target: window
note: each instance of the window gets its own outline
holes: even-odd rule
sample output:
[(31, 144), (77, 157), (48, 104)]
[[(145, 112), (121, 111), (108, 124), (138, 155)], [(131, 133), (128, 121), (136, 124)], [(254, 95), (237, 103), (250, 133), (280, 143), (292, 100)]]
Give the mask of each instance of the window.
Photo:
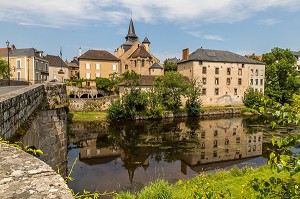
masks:
[(253, 85), (253, 79), (250, 79), (250, 85)]
[(217, 151), (214, 151), (213, 153), (213, 157), (217, 157)]
[(201, 150), (202, 149), (205, 149), (205, 143), (203, 141), (200, 145)]
[(96, 65), (96, 70), (100, 70), (100, 64), (98, 62)]
[(17, 80), (20, 81), (21, 79), (21, 72), (19, 70), (17, 73)]
[(258, 69), (255, 70), (255, 75), (258, 76)]
[(231, 68), (227, 68), (227, 75), (231, 75)]
[(39, 80), (38, 76), (38, 72), (36, 72), (35, 75), (35, 81), (38, 81)]
[(242, 78), (238, 78), (238, 85), (242, 85)]
[(126, 63), (125, 68), (126, 71), (128, 69), (128, 65)]
[(38, 69), (38, 61), (36, 61), (35, 64), (35, 69)]
[(240, 143), (240, 137), (237, 137), (236, 139), (236, 143)]
[(214, 140), (213, 145), (215, 147), (219, 146), (218, 145), (218, 141), (216, 140)]
[(217, 68), (219, 67), (215, 68), (215, 74), (218, 75), (219, 73), (219, 68)]
[(201, 138), (204, 139), (205, 137), (205, 132), (202, 132), (201, 134)]
[(238, 75), (242, 75), (242, 69), (239, 68), (238, 71)]
[(86, 79), (90, 79), (90, 73), (86, 73)]
[(90, 70), (90, 63), (86, 63), (86, 70)]
[(137, 67), (136, 66), (137, 63), (135, 59), (133, 62), (133, 67)]
[(225, 145), (229, 145), (229, 139), (225, 139)]
[(231, 79), (229, 78), (228, 77), (226, 82), (228, 86), (229, 84), (230, 86), (230, 83)]
[(215, 78), (215, 84), (218, 85), (219, 85), (219, 78)]
[(206, 88), (202, 88), (202, 95), (206, 95)]
[(234, 128), (233, 129), (233, 135), (236, 135), (236, 130), (238, 129)]
[(215, 95), (219, 95), (219, 88), (215, 88)]
[(145, 60), (142, 60), (141, 62), (141, 66), (144, 67), (145, 63)]
[(116, 65), (114, 63), (112, 66), (112, 70), (115, 71), (116, 71)]
[(254, 71), (255, 70), (251, 69), (251, 75), (253, 75)]
[(244, 68), (244, 64), (242, 64), (242, 68)]
[(16, 65), (17, 63), (17, 68), (21, 68), (21, 60), (19, 59), (15, 62), (17, 62)]
[(202, 68), (202, 74), (206, 74), (206, 67), (204, 65)]
[(100, 77), (100, 73), (96, 73), (96, 79), (98, 77), (99, 78)]
[(264, 70), (262, 68), (260, 74), (262, 77), (264, 74)]
[(255, 79), (255, 85), (258, 85), (258, 79)]
[(234, 95), (237, 95), (237, 88), (234, 88)]
[(202, 81), (203, 85), (206, 85), (206, 78), (202, 78)]
[(205, 159), (205, 152), (201, 152), (201, 159)]
[(48, 63), (46, 63), (45, 66), (45, 70), (48, 71)]
[(225, 153), (229, 153), (229, 149), (227, 147), (224, 151)]
[(218, 130), (215, 130), (214, 132), (214, 136), (217, 136), (218, 134)]
[(263, 85), (263, 79), (260, 79), (260, 85)]

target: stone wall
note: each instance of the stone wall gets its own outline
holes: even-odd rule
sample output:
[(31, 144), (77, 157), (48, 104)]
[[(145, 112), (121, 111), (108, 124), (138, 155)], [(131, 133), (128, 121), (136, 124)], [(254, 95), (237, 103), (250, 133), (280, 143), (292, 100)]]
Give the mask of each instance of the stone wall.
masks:
[(3, 143), (0, 143), (0, 194), (1, 198), (19, 198), (25, 199), (29, 198), (42, 199), (47, 198), (68, 199), (72, 199), (73, 197), (69, 189), (61, 176), (54, 172), (52, 168), (40, 160), (29, 154), (14, 147), (12, 147)]
[(69, 110), (72, 112), (83, 112), (102, 111), (107, 110), (113, 100), (115, 100), (119, 98), (118, 96), (105, 96), (105, 97), (89, 99), (85, 99), (71, 98), (69, 100)]
[(13, 134), (26, 120), (42, 103), (44, 99), (44, 89), (43, 85), (34, 85), (23, 88), (24, 89), (9, 93), (6, 95), (0, 97), (0, 137), (6, 139), (12, 136)]
[[(10, 80), (10, 84), (11, 86), (24, 85), (29, 85), (30, 83), (26, 81), (22, 81)], [(9, 82), (7, 79), (0, 79), (0, 87), (3, 86), (8, 86)]]

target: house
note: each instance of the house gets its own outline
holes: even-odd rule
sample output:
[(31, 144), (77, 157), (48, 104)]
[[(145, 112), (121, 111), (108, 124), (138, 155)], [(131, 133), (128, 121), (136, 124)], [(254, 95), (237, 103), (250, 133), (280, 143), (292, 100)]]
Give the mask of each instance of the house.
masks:
[(69, 68), (67, 64), (61, 59), (61, 57), (53, 55), (46, 55), (45, 58), (49, 63), (49, 80), (52, 81), (64, 82), (64, 80), (69, 79), (70, 79), (69, 72)]
[[(9, 59), (11, 76), (11, 80), (27, 81), (33, 84), (40, 83), (48, 80), (49, 73), (48, 68), (49, 67), (48, 62), (43, 55), (43, 51), (39, 51), (34, 48), (32, 48), (16, 49), (13, 44), (12, 48), (9, 48)], [(7, 59), (8, 55), (7, 52), (7, 48), (2, 48), (0, 49), (1, 57), (5, 59)]]
[(243, 105), (243, 99), (245, 91), (249, 88), (251, 88), (264, 93), (265, 75), (265, 64), (259, 61), (254, 60), (228, 51), (205, 49), (200, 48), (189, 55), (189, 48), (182, 50), (182, 60), (178, 64), (178, 72), (191, 79), (195, 79), (202, 86), (202, 95), (201, 97), (203, 106), (226, 106)]
[(297, 51), (292, 51), (292, 52), (294, 55), (296, 59), (296, 63), (295, 66), (298, 72), (298, 75), (300, 75), (300, 51), (296, 52)]
[(161, 66), (159, 59), (154, 56), (150, 53), (150, 42), (147, 36), (144, 39), (142, 43), (139, 39), (135, 32), (133, 21), (131, 18), (129, 26), (128, 33), (125, 38), (126, 39), (125, 43), (120, 46), (115, 52), (114, 55), (119, 58), (121, 62), (120, 69), (120, 73), (123, 73), (127, 71), (133, 71), (141, 75), (163, 75), (163, 67), (157, 67), (157, 65)]
[[(103, 50), (88, 50), (87, 52), (78, 57), (79, 65), (79, 77), (82, 78), (90, 80), (96, 79), (98, 77), (105, 78), (109, 78), (118, 74), (119, 74), (119, 59), (107, 51)], [(91, 81), (87, 81), (86, 86), (95, 86), (95, 82)]]
[(74, 79), (78, 79), (79, 77), (79, 62), (77, 57), (74, 57), (72, 61), (70, 62), (66, 61), (67, 64), (69, 68), (69, 75), (71, 80)]

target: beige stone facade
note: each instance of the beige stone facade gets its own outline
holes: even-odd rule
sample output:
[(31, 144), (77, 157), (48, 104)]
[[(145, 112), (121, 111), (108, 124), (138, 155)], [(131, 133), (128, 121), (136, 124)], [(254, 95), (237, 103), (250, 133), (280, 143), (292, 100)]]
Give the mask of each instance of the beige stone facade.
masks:
[(264, 92), (265, 76), (265, 65), (261, 62), (253, 60), (225, 51), (199, 49), (189, 56), (191, 58), (186, 58), (178, 63), (178, 72), (191, 79), (196, 79), (202, 88), (202, 94), (201, 98), (204, 106), (230, 106), (243, 105), (243, 99), (245, 91), (249, 88), (253, 88), (258, 91)]
[[(121, 62), (120, 65), (120, 74), (129, 71), (133, 71), (141, 75), (164, 75), (163, 69), (158, 58), (151, 54), (150, 49), (150, 43), (147, 37), (141, 43), (135, 33), (132, 19), (131, 19), (127, 36), (126, 37), (126, 42), (119, 47), (115, 52), (114, 55), (119, 58)], [(160, 66), (159, 70), (150, 68), (155, 64)]]
[(64, 80), (69, 80), (70, 78), (69, 72), (69, 68), (67, 64), (58, 56), (52, 55), (46, 55), (45, 58), (49, 63), (49, 81), (53, 81), (64, 82)]
[[(28, 81), (32, 84), (40, 83), (48, 80), (49, 70), (48, 72), (49, 66), (49, 65), (48, 61), (44, 58), (43, 53), (42, 51), (37, 51), (37, 50), (33, 48), (29, 48), (27, 49), (11, 49), (10, 51), (9, 60), (11, 79), (12, 80)], [(3, 59), (7, 59), (7, 52), (6, 54), (2, 54)]]

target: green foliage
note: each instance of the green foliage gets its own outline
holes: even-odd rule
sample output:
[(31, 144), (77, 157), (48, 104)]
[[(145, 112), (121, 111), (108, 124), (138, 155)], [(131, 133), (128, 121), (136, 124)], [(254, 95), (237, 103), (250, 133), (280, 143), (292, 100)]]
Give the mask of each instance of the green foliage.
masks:
[(177, 64), (170, 62), (167, 60), (165, 60), (163, 66), (165, 72), (170, 71), (177, 71), (178, 66), (177, 65)]
[(101, 89), (107, 92), (111, 92), (113, 88), (115, 83), (113, 82), (115, 81), (105, 78), (96, 78), (96, 83), (97, 89)]
[(8, 70), (8, 65), (7, 61), (3, 59), (0, 57), (0, 78), (7, 78)]
[(263, 97), (263, 93), (260, 92), (255, 90), (252, 88), (248, 88), (244, 94), (244, 102), (245, 106), (255, 109), (258, 109), (261, 105), (261, 98)]
[(286, 103), (290, 103), (293, 94), (299, 91), (300, 86), (300, 82), (297, 76), (297, 71), (294, 65), (296, 60), (292, 52), (287, 49), (273, 48), (270, 53), (264, 54), (262, 61), (266, 63), (266, 73), (265, 90), (265, 94), (274, 100), (283, 104)]
[(171, 188), (166, 181), (162, 180), (158, 180), (157, 182), (151, 183), (147, 186), (142, 189), (137, 198), (140, 199), (173, 199), (173, 196)]
[(201, 110), (201, 106), (202, 102), (200, 98), (201, 94), (201, 88), (199, 84), (194, 79), (190, 81), (190, 83), (187, 88), (186, 93), (187, 100), (186, 105), (186, 110), (188, 114), (188, 115), (192, 116), (199, 115)]
[(135, 199), (136, 197), (129, 192), (125, 192), (121, 193), (117, 195), (116, 195), (115, 199)]
[(123, 105), (121, 102), (121, 100), (115, 100), (117, 101), (113, 101), (111, 105), (109, 107), (107, 111), (107, 118), (110, 120), (115, 120), (124, 119), (126, 116), (124, 112)]

